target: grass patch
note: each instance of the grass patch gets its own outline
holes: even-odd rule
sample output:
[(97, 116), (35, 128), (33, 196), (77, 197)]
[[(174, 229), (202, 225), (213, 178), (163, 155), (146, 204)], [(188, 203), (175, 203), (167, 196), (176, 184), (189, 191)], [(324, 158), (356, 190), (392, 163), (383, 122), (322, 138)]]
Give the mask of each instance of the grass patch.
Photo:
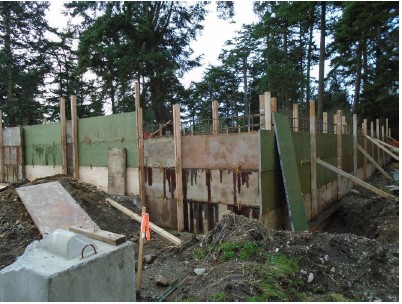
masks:
[(336, 293), (329, 293), (328, 296), (328, 301), (333, 302), (351, 302), (354, 301), (340, 294)]
[(207, 251), (205, 249), (201, 248), (194, 248), (192, 251), (192, 256), (194, 259), (198, 259), (199, 260), (204, 259), (207, 255)]
[(226, 296), (224, 292), (218, 292), (212, 295), (212, 301), (215, 302), (224, 302), (226, 300)]
[(220, 252), (220, 260), (223, 261), (227, 261), (235, 258), (238, 257), (243, 260), (248, 260), (252, 257), (258, 252), (259, 248), (258, 244), (255, 242), (237, 242), (235, 243), (222, 243), (218, 248), (218, 252)]

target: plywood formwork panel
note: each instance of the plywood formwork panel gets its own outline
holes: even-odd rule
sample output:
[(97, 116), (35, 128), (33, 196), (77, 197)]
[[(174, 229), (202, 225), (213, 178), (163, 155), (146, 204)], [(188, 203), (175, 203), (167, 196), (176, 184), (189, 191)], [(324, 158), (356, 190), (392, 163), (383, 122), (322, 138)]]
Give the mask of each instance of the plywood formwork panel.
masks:
[(237, 133), (233, 134), (204, 135), (192, 136), (184, 136), (182, 139), (182, 168), (209, 169), (234, 169), (240, 166), (241, 168), (258, 170), (259, 164), (258, 141), (258, 133)]
[(159, 137), (155, 138), (149, 138), (144, 141), (144, 162), (146, 167), (168, 167), (172, 168), (175, 166), (174, 147), (173, 137)]
[(108, 193), (113, 194), (122, 195), (126, 194), (126, 148), (109, 148), (109, 155), (108, 178)]

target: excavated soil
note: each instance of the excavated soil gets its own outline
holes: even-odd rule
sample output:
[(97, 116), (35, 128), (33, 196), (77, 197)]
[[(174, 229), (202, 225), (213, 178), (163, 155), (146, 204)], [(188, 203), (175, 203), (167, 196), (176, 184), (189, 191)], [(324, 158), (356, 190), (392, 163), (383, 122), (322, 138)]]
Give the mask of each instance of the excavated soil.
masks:
[[(166, 301), (344, 301), (399, 301), (399, 201), (379, 198), (361, 187), (357, 187), (342, 199), (338, 210), (324, 232), (295, 233), (268, 229), (257, 221), (232, 214), (226, 215), (207, 235), (192, 235), (188, 233), (174, 233), (184, 242), (180, 248), (154, 233), (151, 233), (151, 241), (146, 242), (144, 249), (145, 258), (142, 275), (142, 287), (136, 301), (156, 301), (162, 298)], [(80, 205), (102, 229), (123, 234), (138, 248), (139, 223), (112, 207), (104, 199), (110, 197), (135, 212), (141, 212), (134, 204), (134, 197), (108, 195), (90, 184), (82, 183), (67, 175), (57, 175), (32, 181), (23, 180), (0, 191), (0, 269), (13, 263), (24, 251), (27, 245), (41, 236), (15, 190), (16, 187), (55, 181), (59, 181)], [(383, 189), (393, 183), (377, 174), (368, 182)], [(392, 164), (387, 171), (397, 170), (398, 164)], [(168, 286), (161, 286), (164, 277)]]

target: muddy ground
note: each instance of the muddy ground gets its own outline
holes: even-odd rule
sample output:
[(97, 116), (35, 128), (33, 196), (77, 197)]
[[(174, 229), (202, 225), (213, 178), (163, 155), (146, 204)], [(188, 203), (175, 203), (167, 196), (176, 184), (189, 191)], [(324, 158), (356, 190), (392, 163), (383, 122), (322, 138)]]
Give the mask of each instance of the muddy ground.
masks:
[[(366, 301), (399, 301), (399, 201), (379, 197), (360, 187), (356, 188), (342, 199), (340, 207), (324, 232), (293, 233), (288, 231), (269, 230), (257, 221), (234, 215), (227, 215), (206, 235), (194, 235), (187, 233), (174, 233), (184, 242), (180, 248), (152, 232), (150, 241), (145, 243), (144, 254), (148, 256), (143, 268), (142, 288), (137, 301), (157, 301), (163, 296), (165, 301)], [(16, 187), (53, 181), (59, 181), (81, 206), (102, 229), (126, 235), (138, 250), (139, 223), (109, 205), (104, 199), (109, 196), (135, 212), (141, 212), (134, 204), (133, 197), (111, 196), (91, 185), (79, 182), (67, 175), (56, 175), (31, 182), (26, 180), (11, 185), (0, 193), (0, 269), (13, 263), (24, 251), (27, 245), (41, 236), (14, 189)], [(393, 183), (384, 179), (382, 175), (376, 174), (368, 182), (383, 189)], [(398, 164), (394, 163), (387, 167), (388, 171), (398, 170)], [(177, 283), (181, 283), (168, 295), (163, 295)], [(161, 286), (164, 277), (168, 286)], [(161, 276), (157, 284), (154, 279)]]

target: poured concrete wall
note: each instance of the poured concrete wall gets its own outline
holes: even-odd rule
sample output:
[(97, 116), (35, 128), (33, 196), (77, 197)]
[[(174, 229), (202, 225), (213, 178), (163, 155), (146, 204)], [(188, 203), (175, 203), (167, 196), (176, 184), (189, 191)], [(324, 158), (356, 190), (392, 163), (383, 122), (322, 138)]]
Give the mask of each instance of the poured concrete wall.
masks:
[[(28, 246), (24, 254), (13, 264), (3, 269), (0, 273), (0, 301), (25, 302), (29, 301), (42, 302), (70, 302), (74, 301), (87, 302), (135, 301), (135, 266), (133, 245), (130, 241), (117, 246), (94, 240), (66, 230), (58, 229), (41, 241), (37, 241)], [(92, 247), (96, 248), (96, 255)], [(82, 257), (82, 248), (85, 249)], [(92, 245), (84, 248), (88, 244)]]
[(21, 127), (15, 127), (3, 129), (3, 181), (9, 183), (15, 182), (20, 179), (24, 178), (24, 151), (22, 147), (23, 144), (22, 129)]

